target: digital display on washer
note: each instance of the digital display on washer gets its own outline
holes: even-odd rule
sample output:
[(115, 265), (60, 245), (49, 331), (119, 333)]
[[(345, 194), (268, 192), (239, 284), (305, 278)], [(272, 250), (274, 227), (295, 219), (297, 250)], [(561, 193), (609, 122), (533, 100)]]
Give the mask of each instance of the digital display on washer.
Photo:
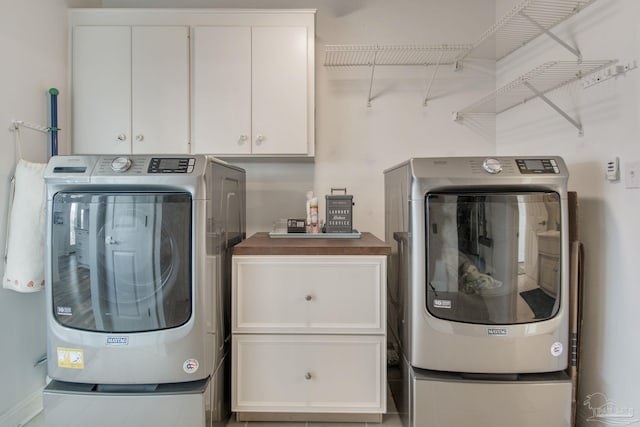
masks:
[(86, 167), (80, 166), (60, 166), (58, 167), (54, 167), (53, 173), (85, 173), (86, 171)]
[(557, 174), (560, 172), (557, 163), (554, 159), (516, 159), (516, 163), (519, 169), (522, 174)]
[(195, 158), (152, 158), (149, 164), (148, 173), (189, 173), (193, 171), (195, 163)]

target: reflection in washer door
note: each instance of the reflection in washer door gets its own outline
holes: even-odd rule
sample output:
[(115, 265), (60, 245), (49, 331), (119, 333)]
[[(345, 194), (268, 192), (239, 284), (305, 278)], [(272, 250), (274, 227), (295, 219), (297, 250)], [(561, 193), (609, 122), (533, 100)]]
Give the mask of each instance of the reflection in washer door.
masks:
[[(52, 240), (52, 265), (55, 272), (52, 285), (54, 316), (61, 325), (77, 329), (105, 332), (137, 332), (173, 328), (186, 323), (191, 315), (191, 196), (187, 193), (89, 193), (60, 192), (53, 197), (54, 211), (63, 214), (64, 233), (54, 234)], [(88, 236), (77, 236), (78, 229), (72, 226), (78, 223), (78, 216), (88, 214)], [(56, 238), (69, 240), (67, 245), (56, 242)]]

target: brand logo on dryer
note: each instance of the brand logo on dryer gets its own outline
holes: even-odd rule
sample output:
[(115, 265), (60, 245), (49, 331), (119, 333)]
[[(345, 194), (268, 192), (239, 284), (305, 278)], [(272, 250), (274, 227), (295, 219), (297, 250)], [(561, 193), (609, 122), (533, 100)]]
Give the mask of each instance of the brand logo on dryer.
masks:
[(127, 336), (108, 336), (110, 337), (106, 337), (106, 341), (105, 344), (109, 346), (119, 346), (128, 345), (129, 343), (129, 337)]
[(507, 334), (507, 329), (505, 328), (488, 328), (487, 331), (488, 335), (493, 336), (506, 336)]

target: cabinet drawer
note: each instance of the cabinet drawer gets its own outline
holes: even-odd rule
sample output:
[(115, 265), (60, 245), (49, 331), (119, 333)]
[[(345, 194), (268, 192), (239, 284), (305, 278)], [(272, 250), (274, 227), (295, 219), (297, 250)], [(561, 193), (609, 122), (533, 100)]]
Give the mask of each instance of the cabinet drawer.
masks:
[(233, 285), (232, 298), (233, 316), (233, 332), (278, 332), (333, 333), (383, 333), (385, 322), (385, 296), (386, 257), (380, 256), (233, 256)]
[(259, 412), (370, 413), (384, 413), (386, 409), (385, 336), (373, 336), (273, 335), (269, 336), (251, 335), (233, 335), (232, 396), (232, 410), (236, 412), (255, 411)]
[(560, 280), (560, 259), (557, 257), (548, 256), (540, 254), (538, 259), (539, 265), (539, 286), (553, 296), (557, 296), (557, 291)]
[(546, 231), (537, 233), (538, 239), (538, 252), (550, 255), (560, 255), (560, 233), (557, 231)]

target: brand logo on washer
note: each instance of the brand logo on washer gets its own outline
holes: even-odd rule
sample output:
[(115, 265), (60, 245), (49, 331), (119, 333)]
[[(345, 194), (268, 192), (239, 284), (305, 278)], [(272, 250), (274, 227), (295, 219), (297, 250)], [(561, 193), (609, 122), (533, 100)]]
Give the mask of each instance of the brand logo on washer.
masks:
[(130, 339), (126, 336), (111, 336), (106, 338), (106, 345), (113, 346), (128, 345)]
[(489, 336), (506, 336), (507, 334), (507, 329), (505, 328), (488, 328), (487, 331)]

